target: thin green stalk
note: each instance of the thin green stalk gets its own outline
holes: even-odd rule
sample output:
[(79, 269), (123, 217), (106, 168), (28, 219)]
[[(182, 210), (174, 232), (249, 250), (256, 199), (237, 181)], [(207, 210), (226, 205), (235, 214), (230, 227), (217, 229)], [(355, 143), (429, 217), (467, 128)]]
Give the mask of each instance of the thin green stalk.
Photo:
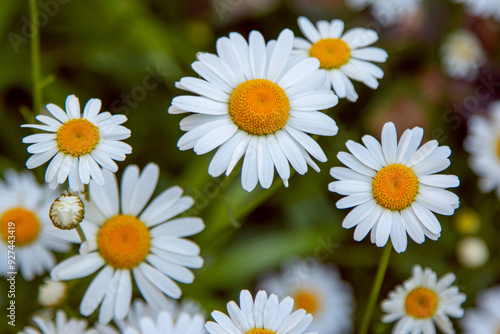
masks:
[(36, 0), (29, 0), (30, 20), (32, 24), (32, 33), (30, 41), (31, 57), (31, 71), (33, 90), (33, 114), (36, 115), (39, 113), (42, 106), (42, 100), (41, 69), (40, 42), (40, 35), (38, 18), (37, 13), (38, 13), (37, 2)]
[(362, 320), (360, 329), (359, 334), (367, 334), (369, 327), (378, 298), (380, 291), (384, 278), (388, 264), (392, 248), (392, 244), (388, 242), (385, 247), (381, 258), (375, 280), (373, 284), (365, 314)]
[(79, 223), (76, 227), (76, 231), (77, 231), (81, 241), (81, 243), (84, 243), (86, 240), (86, 238), (83, 230), (80, 224)]

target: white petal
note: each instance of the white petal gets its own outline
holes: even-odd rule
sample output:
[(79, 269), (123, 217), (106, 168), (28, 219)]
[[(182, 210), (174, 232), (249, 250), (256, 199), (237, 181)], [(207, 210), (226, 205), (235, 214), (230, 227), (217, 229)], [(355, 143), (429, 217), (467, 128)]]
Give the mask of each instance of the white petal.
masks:
[(159, 176), (159, 166), (153, 163), (148, 163), (145, 167), (142, 172), (132, 191), (131, 198), (130, 207), (122, 207), (122, 214), (128, 214), (134, 216), (138, 216), (145, 206), (153, 194), (157, 184)]
[(287, 64), (284, 60), (288, 60), (292, 51), (294, 35), (292, 31), (288, 29), (284, 29), (278, 36), (276, 44), (272, 53), (269, 59), (267, 79), (275, 83), (281, 75)]
[(68, 122), (69, 118), (65, 111), (61, 109), (61, 108), (54, 104), (47, 104), (46, 107), (47, 110), (57, 119), (62, 123)]
[(260, 79), (265, 77), (266, 61), (266, 46), (265, 41), (263, 37), (260, 32), (254, 30), (250, 32), (249, 39), (249, 59), (252, 72), (254, 79)]
[(73, 119), (80, 118), (80, 106), (78, 98), (74, 95), (69, 95), (66, 99), (65, 105), (66, 111), (70, 119)]
[(334, 120), (325, 114), (321, 112), (312, 112), (294, 111), (290, 116), (287, 122), (287, 126), (291, 126), (298, 130), (308, 133), (328, 136), (332, 136), (337, 134), (338, 128)]
[(315, 26), (308, 19), (304, 17), (299, 17), (298, 20), (298, 24), (301, 31), (307, 39), (314, 43), (321, 39), (321, 37)]
[(377, 47), (367, 47), (362, 49), (352, 50), (351, 52), (351, 56), (360, 59), (368, 61), (380, 62), (384, 62), (387, 60), (388, 56), (387, 52), (384, 50)]
[(382, 132), (382, 150), (384, 154), (386, 163), (391, 164), (396, 161), (397, 147), (397, 135), (395, 126), (393, 122), (389, 122), (384, 125)]
[(248, 145), (245, 155), (243, 163), (241, 179), (243, 189), (247, 191), (252, 191), (257, 184), (258, 180), (258, 166), (257, 162), (258, 144), (258, 136), (252, 136)]
[(274, 174), (274, 167), (273, 160), (269, 151), (268, 146), (267, 140), (266, 136), (258, 136), (257, 158), (257, 162), (258, 178), (261, 185), (264, 189), (268, 189), (271, 185), (273, 180)]

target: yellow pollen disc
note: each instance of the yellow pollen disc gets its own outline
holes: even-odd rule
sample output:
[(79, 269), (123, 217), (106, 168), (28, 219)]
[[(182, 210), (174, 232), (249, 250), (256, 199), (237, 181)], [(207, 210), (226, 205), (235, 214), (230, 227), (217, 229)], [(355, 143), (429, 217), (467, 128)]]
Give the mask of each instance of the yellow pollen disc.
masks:
[[(0, 235), (6, 242), (11, 241), (15, 241), (14, 245), (20, 247), (31, 243), (37, 239), (40, 231), (41, 225), (36, 215), (32, 212), (23, 208), (17, 207), (4, 212), (0, 217)], [(15, 238), (9, 238), (9, 236), (15, 236)], [(14, 224), (9, 224), (11, 222), (15, 223)]]
[(272, 334), (276, 333), (276, 332), (266, 329), (253, 328), (246, 332), (246, 334)]
[(97, 242), (99, 253), (108, 264), (113, 267), (119, 269), (130, 269), (135, 267), (144, 260), (149, 253), (151, 240), (149, 230), (144, 223), (135, 217), (128, 215), (118, 215), (106, 221), (100, 229), (97, 235)]
[(96, 125), (85, 119), (71, 119), (63, 124), (57, 131), (56, 138), (58, 150), (65, 154), (77, 157), (88, 154), (93, 151), (99, 142), (99, 131)]
[(497, 150), (497, 156), (500, 160), (500, 137), (497, 142), (497, 148), (496, 146)]
[(438, 305), (438, 298), (435, 292), (423, 287), (419, 287), (410, 292), (406, 298), (405, 303), (405, 309), (407, 314), (415, 318), (430, 318), (433, 316)]
[(309, 51), (309, 56), (317, 58), (320, 62), (320, 68), (329, 70), (330, 69), (336, 69), (347, 63), (351, 57), (351, 51), (347, 43), (342, 40), (338, 38), (325, 38), (327, 39), (322, 39), (313, 44)]
[(298, 309), (303, 309), (308, 313), (314, 314), (314, 313), (319, 307), (317, 297), (315, 294), (308, 291), (299, 291), (294, 297), (295, 307)]
[(376, 175), (373, 180), (373, 195), (378, 204), (393, 211), (399, 211), (409, 206), (414, 201), (418, 191), (418, 179), (411, 169), (401, 164), (391, 164), (381, 169)]
[(229, 112), (233, 121), (243, 130), (250, 134), (261, 135), (273, 133), (284, 127), (288, 119), (290, 107), (288, 98), (284, 90), (278, 85), (266, 79), (252, 79), (244, 82), (238, 85), (232, 92), (229, 103)]

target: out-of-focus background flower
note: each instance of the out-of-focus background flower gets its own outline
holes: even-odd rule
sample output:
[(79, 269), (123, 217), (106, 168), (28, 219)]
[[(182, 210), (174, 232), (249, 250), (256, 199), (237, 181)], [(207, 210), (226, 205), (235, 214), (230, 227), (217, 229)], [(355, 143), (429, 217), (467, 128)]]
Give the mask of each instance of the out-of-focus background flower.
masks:
[[(452, 148), (451, 165), (444, 173), (459, 175), (461, 186), (453, 190), (460, 198), (460, 207), (452, 217), (437, 216), (443, 229), (438, 241), (427, 240), (420, 246), (409, 240), (407, 252), (392, 255), (379, 300), (409, 276), (414, 264), (432, 268), (440, 276), (451, 271), (457, 276), (456, 284), (468, 297), (463, 307), (472, 307), (478, 291), (491, 287), (500, 280), (500, 223), (500, 204), (495, 192), (483, 194), (477, 186), (478, 178), (467, 165), (469, 156), (462, 145), (467, 133), (467, 120), (474, 115), (485, 115), (488, 105), (500, 98), (500, 21), (469, 15), (467, 6), (446, 0), (418, 2), (416, 9), (407, 10), (391, 24), (382, 21), (372, 7), (353, 7), (351, 1), (301, 0), (198, 0), (172, 1), (113, 0), (107, 1), (39, 0), (39, 19), (41, 34), (41, 70), (45, 85), (43, 104), (54, 103), (63, 107), (66, 95), (75, 94), (83, 105), (90, 98), (101, 98), (104, 110), (126, 115), (132, 135), (125, 141), (134, 148), (124, 162), (118, 162), (120, 175), (127, 164), (136, 164), (143, 168), (149, 161), (158, 164), (161, 170), (157, 192), (178, 184), (197, 202), (190, 213), (204, 218), (206, 229), (191, 239), (199, 244), (206, 265), (196, 272), (194, 284), (182, 285), (183, 296), (198, 301), (207, 312), (224, 309), (228, 300), (237, 298), (241, 288), (254, 292), (261, 275), (278, 270), (293, 257), (301, 257), (313, 263), (323, 262), (337, 267), (341, 278), (351, 285), (355, 303), (353, 318), (356, 329), (362, 316), (381, 253), (369, 240), (353, 242), (352, 231), (343, 229), (341, 223), (347, 212), (335, 208), (335, 202), (342, 196), (328, 192), (327, 185), (333, 180), (328, 172), (331, 167), (341, 165), (335, 155), (340, 151), (346, 151), (345, 142), (349, 139), (357, 141), (366, 133), (378, 138), (383, 124), (388, 121), (395, 122), (399, 136), (407, 128), (424, 127), (424, 141), (435, 139)], [(284, 188), (278, 177), (269, 191), (258, 188), (249, 194), (243, 190), (237, 176), (213, 178), (207, 172), (212, 153), (198, 156), (192, 151), (179, 151), (176, 144), (182, 133), (178, 125), (183, 116), (166, 113), (173, 97), (184, 93), (173, 85), (183, 76), (196, 76), (190, 66), (199, 51), (215, 53), (215, 40), (235, 31), (246, 37), (251, 30), (259, 30), (267, 40), (275, 39), (285, 27), (302, 36), (296, 22), (298, 16), (306, 16), (312, 21), (342, 19), (347, 29), (358, 27), (373, 29), (380, 35), (375, 45), (388, 51), (389, 59), (380, 66), (386, 74), (375, 91), (358, 82), (353, 83), (360, 97), (354, 104), (344, 99), (327, 113), (339, 124), (338, 136), (318, 139), (329, 161), (320, 165), (321, 171), (292, 176), (289, 188)], [(0, 1), (0, 28), (2, 39), (0, 46), (0, 173), (9, 168), (22, 171), (29, 156), (21, 139), (33, 132), (19, 125), (33, 122), (30, 56), (31, 26), (27, 1)], [(14, 333), (31, 324), (30, 316), (42, 308), (35, 297), (44, 277), (28, 282), (18, 275), (16, 281), (16, 328), (6, 324), (8, 281), (0, 280), (1, 333)], [(68, 316), (79, 316), (78, 305), (92, 277), (68, 282), (67, 300), (62, 305)], [(478, 41), (453, 46), (442, 46), (458, 30), (466, 31)], [(374, 319), (376, 333), (387, 333), (393, 325), (380, 323), (381, 309), (377, 306)], [(470, 74), (457, 77), (458, 67), (468, 60), (475, 63)], [(33, 170), (39, 181), (43, 182), (45, 166)], [(95, 314), (86, 319), (92, 324), (97, 318)], [(58, 261), (70, 255), (57, 253)], [(76, 244), (70, 253), (78, 252)]]

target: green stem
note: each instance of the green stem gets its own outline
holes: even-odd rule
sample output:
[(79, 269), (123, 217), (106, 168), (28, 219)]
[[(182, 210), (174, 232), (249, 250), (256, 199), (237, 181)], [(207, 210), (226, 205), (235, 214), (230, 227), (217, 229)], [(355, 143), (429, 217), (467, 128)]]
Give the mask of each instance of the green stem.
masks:
[(29, 0), (30, 20), (32, 24), (32, 35), (30, 40), (31, 56), (31, 70), (33, 90), (33, 114), (36, 115), (39, 113), (42, 106), (42, 86), (40, 85), (41, 79), (40, 35), (38, 17), (37, 15), (38, 11), (37, 4), (36, 0)]
[(76, 227), (76, 231), (77, 231), (81, 241), (81, 243), (84, 243), (86, 240), (86, 238), (83, 230), (80, 224), (79, 223)]
[(359, 334), (367, 334), (369, 327), (375, 307), (384, 278), (388, 264), (392, 248), (392, 244), (388, 242), (385, 247), (379, 265), (375, 281), (374, 281), (367, 306), (366, 311), (362, 320), (360, 329)]

